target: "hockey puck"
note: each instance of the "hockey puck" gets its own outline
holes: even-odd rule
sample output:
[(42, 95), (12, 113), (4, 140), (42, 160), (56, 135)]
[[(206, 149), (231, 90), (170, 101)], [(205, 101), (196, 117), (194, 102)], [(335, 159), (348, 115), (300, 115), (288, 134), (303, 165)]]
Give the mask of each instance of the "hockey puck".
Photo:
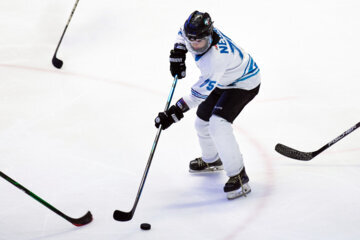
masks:
[(142, 223), (140, 226), (141, 229), (144, 230), (150, 230), (151, 229), (151, 225), (147, 223)]

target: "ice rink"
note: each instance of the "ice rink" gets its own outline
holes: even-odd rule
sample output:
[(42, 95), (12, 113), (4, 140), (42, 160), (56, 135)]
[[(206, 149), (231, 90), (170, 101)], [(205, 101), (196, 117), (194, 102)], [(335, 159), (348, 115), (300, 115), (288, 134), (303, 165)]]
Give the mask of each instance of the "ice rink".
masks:
[[(263, 240), (356, 240), (360, 238), (360, 129), (354, 132), (309, 162), (301, 162), (287, 158), (274, 151), (275, 144), (282, 143), (303, 151), (314, 151), (360, 121), (360, 31), (360, 2), (356, 0), (311, 0), (197, 1), (135, 0), (131, 1), (95, 0), (80, 1), (58, 52), (58, 57), (65, 62), (61, 70), (52, 66), (51, 59), (75, 2), (68, 0), (0, 0), (0, 170), (8, 175), (69, 216), (78, 218), (90, 210), (95, 220), (87, 226), (77, 228), (49, 210), (0, 177), (0, 240), (111, 240), (130, 239)], [(259, 95), (246, 107), (234, 123), (234, 131), (242, 151), (252, 190), (248, 197), (228, 201), (222, 187), (228, 179), (224, 173), (193, 175), (188, 172), (189, 161), (199, 156), (200, 151), (194, 126), (195, 109), (186, 113), (184, 119), (162, 132), (141, 198), (133, 219), (128, 222), (113, 221), (112, 214), (115, 209), (129, 211), (133, 204), (155, 137), (154, 119), (159, 111), (163, 111), (173, 79), (170, 75), (168, 57), (179, 28), (193, 10), (209, 11), (216, 27), (252, 55), (261, 70), (262, 83)], [(186, 95), (200, 73), (189, 53), (187, 60), (187, 78), (178, 81), (173, 102)], [(150, 231), (140, 230), (140, 223), (149, 222), (153, 226)]]

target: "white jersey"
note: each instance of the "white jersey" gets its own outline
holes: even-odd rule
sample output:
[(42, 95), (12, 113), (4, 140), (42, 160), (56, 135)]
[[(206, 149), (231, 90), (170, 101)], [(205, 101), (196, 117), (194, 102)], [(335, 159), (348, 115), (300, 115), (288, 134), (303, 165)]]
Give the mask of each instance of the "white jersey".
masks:
[[(259, 72), (259, 69), (251, 56), (242, 49), (234, 44), (231, 39), (215, 28), (213, 30), (219, 35), (220, 39), (218, 43), (210, 48), (205, 54), (201, 55), (192, 54), (198, 67), (201, 71), (201, 75), (196, 83), (192, 86), (190, 95), (183, 97), (183, 99), (190, 109), (197, 106), (206, 99), (215, 87), (223, 89), (237, 88), (242, 89), (249, 90), (253, 89), (259, 85), (261, 80)], [(185, 40), (184, 30), (180, 29), (175, 43), (181, 43), (187, 46), (187, 49), (190, 49), (189, 42)]]

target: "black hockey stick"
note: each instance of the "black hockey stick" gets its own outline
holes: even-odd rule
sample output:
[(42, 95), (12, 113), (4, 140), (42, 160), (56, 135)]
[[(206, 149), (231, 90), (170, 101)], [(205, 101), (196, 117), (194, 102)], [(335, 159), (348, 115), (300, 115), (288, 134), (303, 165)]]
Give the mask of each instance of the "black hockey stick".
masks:
[(79, 218), (72, 218), (66, 215), (45, 201), (33, 193), (23, 186), (0, 171), (0, 176), (18, 188), (22, 190), (27, 194), (40, 203), (48, 208), (74, 225), (78, 227), (85, 225), (89, 223), (93, 220), (91, 212), (89, 211), (83, 216)]
[[(137, 194), (134, 204), (130, 212), (124, 212), (119, 210), (115, 210), (113, 214), (113, 218), (118, 221), (128, 221), (132, 219), (142, 192), (149, 170), (154, 154), (160, 135), (162, 129), (160, 124), (155, 139), (153, 143), (150, 155), (143, 175)], [(177, 76), (175, 76), (171, 89), (170, 93), (168, 97), (164, 111), (168, 110), (170, 103), (172, 99), (175, 88), (178, 80)]]
[(302, 152), (286, 146), (282, 144), (278, 144), (276, 145), (275, 150), (279, 153), (290, 158), (303, 161), (308, 161), (312, 159), (319, 154), (349, 134), (355, 130), (360, 127), (360, 122), (355, 125), (340, 135), (336, 138), (325, 145), (316, 151), (312, 152)]
[(63, 63), (63, 61), (57, 58), (56, 55), (63, 38), (66, 31), (71, 20), (76, 8), (79, 1), (80, 0), (76, 0), (76, 2), (73, 8), (70, 16), (63, 32), (59, 42), (57, 46), (56, 50), (52, 59), (52, 63), (56, 68), (60, 69), (62, 67)]

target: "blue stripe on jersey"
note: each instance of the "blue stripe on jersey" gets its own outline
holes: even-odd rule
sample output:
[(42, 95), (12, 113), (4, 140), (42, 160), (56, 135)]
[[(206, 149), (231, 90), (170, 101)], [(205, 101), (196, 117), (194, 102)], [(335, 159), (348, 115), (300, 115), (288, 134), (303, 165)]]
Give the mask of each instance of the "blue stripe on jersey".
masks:
[(247, 79), (252, 77), (256, 75), (256, 74), (261, 70), (257, 68), (255, 69), (251, 72), (250, 72), (242, 77), (236, 80), (231, 84), (227, 86), (234, 86), (237, 82), (244, 81)]
[(261, 70), (257, 68), (255, 69), (251, 72), (250, 72), (241, 78), (237, 80), (236, 79), (236, 83), (238, 81), (243, 81), (257, 74), (257, 73)]
[(253, 70), (258, 68), (252, 57), (250, 55), (251, 60), (248, 72), (252, 72)]
[(203, 95), (196, 91), (192, 88), (191, 91), (192, 95), (198, 98), (205, 99), (207, 98), (207, 95)]
[(233, 54), (234, 52), (234, 48), (238, 51), (241, 59), (243, 59), (243, 54), (241, 50), (233, 43), (233, 41), (219, 30), (218, 29), (214, 29), (215, 31), (215, 32), (219, 33), (221, 39), (223, 36), (230, 47)]
[(243, 77), (248, 71), (248, 70), (250, 63), (252, 60), (251, 56), (249, 55), (250, 58), (244, 71), (242, 75)]
[[(235, 86), (236, 84), (236, 83), (247, 80), (247, 79), (252, 77), (256, 75), (258, 72), (259, 74), (260, 69), (256, 66), (256, 63), (253, 64), (257, 67), (253, 69), (251, 69), (253, 70), (246, 73), (246, 74), (236, 80), (232, 83), (228, 85), (225, 86)], [(224, 87), (224, 85), (218, 84), (219, 87)]]
[(240, 79), (247, 76), (247, 75), (252, 73), (257, 69), (258, 69), (257, 65), (251, 56), (249, 54), (249, 60), (247, 65), (242, 76), (241, 78), (240, 76)]

